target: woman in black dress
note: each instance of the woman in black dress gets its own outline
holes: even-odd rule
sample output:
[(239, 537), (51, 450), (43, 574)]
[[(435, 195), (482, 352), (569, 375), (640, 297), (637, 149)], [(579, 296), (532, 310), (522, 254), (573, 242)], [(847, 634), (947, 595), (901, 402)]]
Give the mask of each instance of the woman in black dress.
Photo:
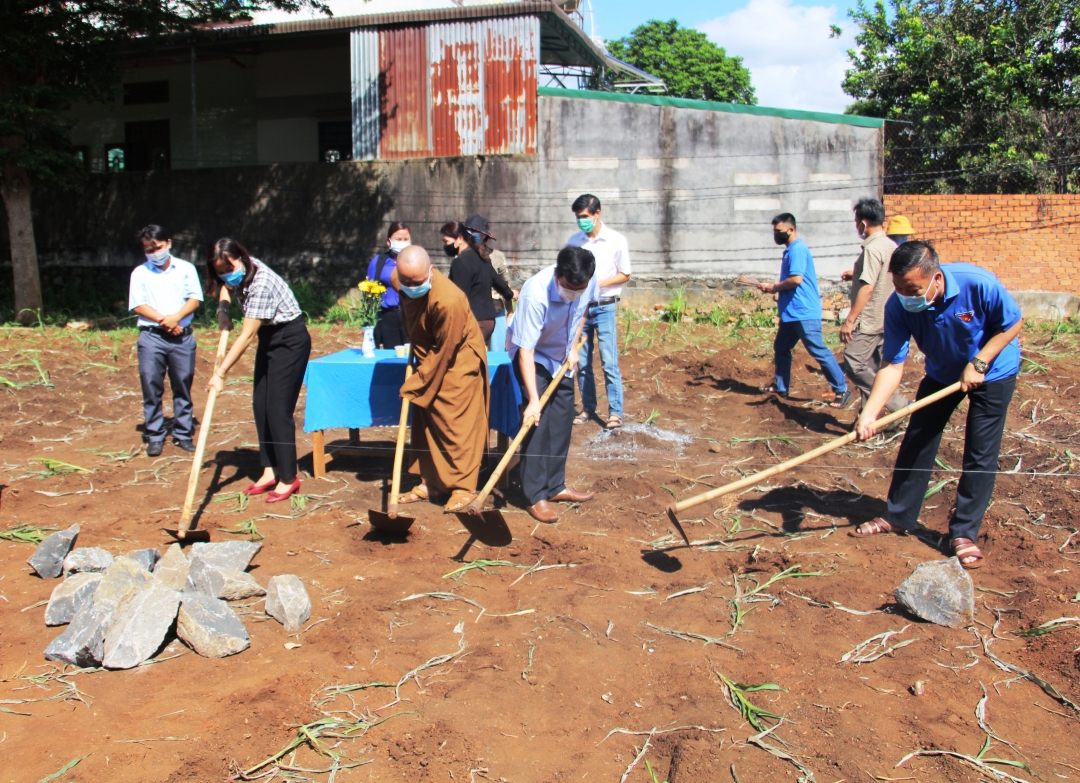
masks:
[(485, 239), (491, 236), (486, 219), (478, 215), (473, 215), (463, 223), (452, 221), (445, 224), (440, 230), (445, 252), (454, 258), (450, 266), (449, 277), (466, 295), (485, 341), (488, 342), (495, 327), (496, 312), (491, 295), (492, 288), (506, 299), (516, 299), (516, 294), (501, 275), (494, 271), (489, 259)]

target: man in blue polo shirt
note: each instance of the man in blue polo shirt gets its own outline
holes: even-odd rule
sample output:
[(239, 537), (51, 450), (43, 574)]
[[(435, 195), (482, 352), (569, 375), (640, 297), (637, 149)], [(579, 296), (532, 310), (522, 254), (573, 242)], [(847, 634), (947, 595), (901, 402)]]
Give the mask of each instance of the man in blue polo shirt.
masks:
[(822, 334), (822, 310), (813, 258), (808, 246), (797, 234), (795, 217), (789, 213), (781, 213), (772, 220), (774, 243), (785, 246), (778, 283), (758, 283), (759, 289), (766, 293), (777, 293), (780, 323), (774, 342), (775, 382), (761, 389), (785, 398), (789, 395), (793, 348), (801, 341), (809, 353), (820, 365), (832, 389), (831, 407), (842, 409), (852, 400), (846, 379), (836, 359), (824, 344)]
[(855, 427), (859, 441), (875, 435), (874, 421), (900, 383), (911, 337), (925, 356), (925, 376), (919, 386), (917, 400), (959, 381), (962, 390), (914, 413), (900, 447), (888, 496), (888, 517), (861, 524), (852, 535), (866, 536), (890, 532), (914, 531), (945, 426), (964, 396), (969, 398), (962, 472), (958, 485), (955, 510), (949, 524), (950, 551), (966, 569), (981, 566), (984, 556), (975, 543), (994, 488), (1002, 435), (1020, 364), (1019, 334), (1022, 327), (1021, 312), (1015, 301), (993, 274), (977, 266), (960, 263), (941, 266), (935, 249), (928, 242), (908, 241), (894, 252), (889, 265), (896, 291), (886, 303), (882, 365)]
[(171, 255), (171, 235), (159, 225), (147, 225), (136, 234), (147, 260), (132, 271), (129, 290), (129, 309), (138, 315), (139, 336), (137, 349), (145, 422), (144, 438), (147, 442), (147, 456), (154, 457), (161, 455), (166, 434), (162, 405), (165, 377), (169, 378), (173, 401), (173, 440), (177, 447), (190, 453), (196, 449), (192, 441), (194, 430), (191, 391), (195, 367), (196, 341), (189, 324), (203, 299), (202, 289), (194, 265)]
[(541, 270), (522, 286), (517, 302), (515, 316), (509, 328), (510, 353), (525, 402), (521, 420), (532, 418), (537, 422), (522, 441), (520, 471), (522, 488), (529, 504), (527, 511), (538, 522), (553, 523), (559, 518), (549, 502), (583, 502), (592, 498), (593, 494), (578, 491), (565, 483), (565, 467), (572, 434), (574, 414), (574, 389), (572, 372), (564, 376), (541, 414), (539, 400), (561, 365), (569, 359), (572, 368), (577, 368), (579, 356), (574, 347), (582, 332), (589, 301), (596, 301), (598, 293), (595, 258), (588, 249), (568, 245), (560, 251), (555, 265)]

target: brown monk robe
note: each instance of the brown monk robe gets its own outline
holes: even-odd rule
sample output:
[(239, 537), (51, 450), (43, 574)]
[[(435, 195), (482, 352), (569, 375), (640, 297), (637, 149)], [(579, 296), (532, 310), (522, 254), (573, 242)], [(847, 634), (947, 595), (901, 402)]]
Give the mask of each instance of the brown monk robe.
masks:
[[(450, 496), (445, 511), (459, 510), (473, 500), (477, 486), (481, 461), (488, 444), (489, 416), (489, 390), (485, 343), (464, 292), (433, 266), (423, 248), (414, 245), (403, 250), (398, 258), (393, 283), (401, 292), (400, 302), (404, 324), (416, 358), (416, 370), (401, 388), (401, 396), (413, 405), (411, 446), (413, 459), (408, 472), (421, 475), (421, 484), (398, 499), (400, 503), (416, 502), (431, 495)], [(415, 298), (409, 296), (409, 289), (422, 288), (429, 281), (431, 290)]]

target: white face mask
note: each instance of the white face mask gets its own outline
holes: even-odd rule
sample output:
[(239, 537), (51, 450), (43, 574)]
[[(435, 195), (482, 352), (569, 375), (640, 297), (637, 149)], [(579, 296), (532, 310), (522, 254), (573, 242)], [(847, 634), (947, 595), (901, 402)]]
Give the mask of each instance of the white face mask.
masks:
[(567, 288), (562, 285), (557, 283), (557, 289), (561, 298), (568, 302), (573, 302), (580, 298), (584, 292), (583, 290), (574, 290)]
[(145, 254), (147, 260), (157, 267), (161, 267), (168, 261), (171, 256), (169, 247), (151, 254)]
[(403, 240), (405, 241), (400, 241), (390, 240), (389, 250), (396, 255), (412, 244), (411, 241)]

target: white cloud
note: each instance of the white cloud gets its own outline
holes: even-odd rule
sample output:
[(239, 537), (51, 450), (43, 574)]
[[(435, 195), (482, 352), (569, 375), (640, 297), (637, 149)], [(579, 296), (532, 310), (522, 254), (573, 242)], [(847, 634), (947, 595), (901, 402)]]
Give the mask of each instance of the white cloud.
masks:
[[(790, 0), (750, 0), (745, 7), (697, 25), (712, 41), (724, 47), (729, 55), (742, 57), (751, 74), (759, 104), (763, 106), (833, 112), (841, 113), (852, 99), (843, 92), (840, 86), (848, 65), (846, 51), (854, 46), (851, 23), (836, 6), (814, 5), (809, 6), (793, 5)], [(838, 39), (829, 37), (832, 23), (844, 27), (844, 35)]]

